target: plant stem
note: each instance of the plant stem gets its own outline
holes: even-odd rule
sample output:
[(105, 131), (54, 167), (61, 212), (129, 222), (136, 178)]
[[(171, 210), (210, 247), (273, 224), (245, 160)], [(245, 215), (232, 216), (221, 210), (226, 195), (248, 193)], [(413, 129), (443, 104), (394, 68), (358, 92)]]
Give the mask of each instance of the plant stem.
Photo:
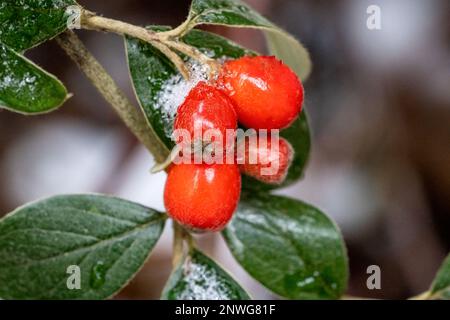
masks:
[(160, 36), (156, 32), (124, 22), (112, 19), (99, 16), (92, 12), (83, 9), (81, 17), (81, 24), (84, 29), (107, 32), (113, 32), (121, 35), (125, 34), (142, 40), (148, 42), (160, 41)]
[(183, 36), (188, 32), (191, 30), (191, 24), (192, 20), (189, 16), (182, 24), (175, 28), (171, 30), (163, 32), (160, 32), (159, 35), (166, 38), (178, 38)]
[(167, 157), (169, 152), (156, 135), (148, 124), (143, 114), (131, 103), (112, 78), (96, 59), (87, 49), (78, 37), (71, 31), (67, 31), (56, 38), (57, 42), (90, 80), (109, 104), (111, 105), (126, 125), (146, 148), (150, 151), (158, 163), (163, 162)]
[(432, 296), (430, 291), (425, 291), (427, 292), (424, 292), (418, 295), (412, 297), (407, 300), (428, 300), (432, 299)]
[(151, 44), (169, 58), (185, 79), (188, 80), (190, 79), (190, 73), (183, 60), (175, 53), (168, 47), (162, 43), (158, 42), (152, 42)]
[(151, 44), (164, 54), (172, 61), (183, 76), (189, 80), (189, 72), (183, 60), (174, 52), (170, 49), (172, 48), (202, 63), (209, 65), (213, 73), (217, 72), (221, 65), (201, 52), (197, 49), (178, 40), (179, 34), (189, 26), (188, 20), (180, 26), (175, 29), (165, 32), (160, 33), (127, 23), (120, 21), (95, 15), (96, 14), (83, 9), (81, 17), (81, 25), (84, 29), (107, 32), (112, 32), (121, 35), (127, 35)]
[(162, 41), (162, 37), (157, 33), (151, 30), (120, 21), (95, 15), (96, 14), (83, 9), (81, 17), (81, 25), (83, 29), (107, 32), (112, 32), (121, 35), (127, 35), (139, 39), (152, 45), (159, 50), (171, 60), (183, 76), (184, 78), (189, 79), (189, 72), (183, 60), (166, 45)]
[(172, 220), (173, 222), (173, 230), (174, 234), (173, 239), (173, 247), (172, 264), (173, 268), (176, 268), (182, 260), (184, 252), (184, 231), (183, 229), (176, 221)]
[(170, 47), (177, 50), (182, 53), (194, 59), (199, 61), (200, 63), (205, 64), (209, 66), (212, 74), (217, 74), (220, 70), (221, 66), (220, 63), (204, 54), (196, 48), (186, 44), (182, 42), (170, 40), (165, 40), (165, 44)]
[(189, 251), (190, 251), (195, 248), (195, 243), (194, 239), (190, 233), (189, 232), (185, 232), (185, 238), (188, 244), (188, 247)]
[(188, 247), (188, 252), (195, 248), (195, 243), (193, 238), (191, 234), (179, 224), (173, 220), (174, 239), (173, 242), (173, 253), (172, 262), (174, 269), (179, 264), (182, 259), (184, 255), (184, 243), (186, 240)]

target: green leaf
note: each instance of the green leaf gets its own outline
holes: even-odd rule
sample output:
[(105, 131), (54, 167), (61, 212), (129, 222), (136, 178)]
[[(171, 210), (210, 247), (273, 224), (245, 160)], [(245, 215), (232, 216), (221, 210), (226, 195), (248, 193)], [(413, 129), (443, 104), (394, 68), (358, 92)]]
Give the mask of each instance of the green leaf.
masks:
[(162, 299), (167, 300), (247, 300), (251, 298), (248, 295), (234, 279), (211, 259), (200, 252), (194, 249), (184, 259), (171, 275), (163, 291)]
[(47, 112), (58, 107), (63, 104), (68, 97), (67, 91), (61, 82), (54, 77), (37, 66), (27, 59), (21, 56), (0, 42), (0, 108), (5, 108), (9, 110), (25, 114), (34, 114)]
[(443, 264), (439, 270), (435, 278), (431, 287), (431, 296), (442, 299), (450, 300), (450, 254), (445, 260)]
[[(104, 299), (119, 291), (131, 279), (144, 263), (160, 236), (164, 227), (165, 215), (156, 211), (124, 200), (98, 195), (72, 195), (54, 197), (24, 206), (13, 212), (0, 221), (0, 297), (4, 299)], [(71, 275), (68, 271), (69, 266), (79, 266), (81, 273), (81, 289), (69, 290), (67, 284)]]
[[(167, 103), (167, 94), (171, 94), (175, 97), (180, 96), (176, 91), (170, 92), (170, 84), (175, 84), (176, 88), (186, 86), (186, 82), (170, 61), (159, 51), (149, 44), (133, 38), (126, 38), (126, 47), (130, 73), (137, 97), (151, 126), (160, 139), (169, 149), (173, 149), (174, 143), (171, 139), (173, 128), (173, 123), (176, 113), (177, 106), (171, 106), (171, 103)], [(184, 42), (197, 48), (214, 58), (237, 58), (254, 53), (239, 46), (222, 37), (206, 32), (197, 30), (193, 30), (183, 38)], [(157, 27), (152, 28), (156, 30), (167, 30), (167, 28)]]
[(275, 55), (289, 65), (303, 81), (307, 79), (312, 69), (312, 65), (308, 51), (292, 36), (272, 23), (246, 4), (239, 0), (193, 0), (188, 20), (188, 29), (203, 24), (210, 24), (227, 26), (245, 28), (254, 28), (263, 30), (267, 40), (270, 52)]
[(244, 176), (242, 181), (244, 190), (259, 191), (266, 191), (288, 186), (299, 180), (303, 175), (310, 153), (311, 139), (306, 111), (303, 111), (301, 116), (292, 125), (292, 126), (280, 132), (280, 136), (285, 138), (292, 146), (295, 153), (292, 163), (285, 181), (279, 185), (271, 185), (263, 183), (249, 176)]
[(65, 9), (69, 6), (78, 4), (73, 0), (0, 0), (0, 41), (19, 52), (28, 49), (54, 37), (60, 33), (66, 30), (68, 16)]
[(287, 198), (265, 194), (252, 194), (251, 198), (244, 196), (232, 221), (223, 232), (224, 236), (233, 255), (249, 274), (269, 289), (281, 296), (292, 299), (332, 299), (339, 298), (345, 290), (348, 278), (348, 264), (345, 246), (340, 232), (336, 226), (330, 219), (317, 209), (302, 202)]
[(62, 105), (68, 97), (67, 91), (60, 81), (17, 53), (24, 51), (54, 37), (67, 29), (68, 16), (66, 12), (67, 7), (78, 4), (73, 0), (31, 0), (9, 1), (1, 0), (0, 5), (0, 107), (12, 111), (25, 114), (36, 114), (48, 112)]

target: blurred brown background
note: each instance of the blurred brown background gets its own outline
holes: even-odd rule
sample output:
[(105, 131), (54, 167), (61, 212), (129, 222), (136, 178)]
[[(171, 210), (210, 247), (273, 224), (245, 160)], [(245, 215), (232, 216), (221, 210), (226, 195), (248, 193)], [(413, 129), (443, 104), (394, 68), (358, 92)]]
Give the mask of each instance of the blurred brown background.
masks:
[[(306, 0), (248, 0), (251, 4), (271, 19), (301, 39), (311, 53), (314, 64), (313, 74), (306, 84), (307, 109), (314, 132), (313, 152), (304, 181), (277, 193), (300, 198), (317, 205), (336, 220), (342, 229), (348, 245), (351, 267), (349, 294), (377, 298), (404, 298), (426, 290), (443, 258), (450, 249), (450, 2), (446, 0), (352, 0), (330, 1)], [(38, 117), (25, 117), (0, 110), (0, 213), (4, 214), (26, 202), (58, 193), (102, 192), (113, 194), (163, 210), (162, 195), (165, 174), (151, 176), (148, 171), (154, 161), (126, 129), (95, 90), (55, 43), (51, 42), (29, 52), (28, 56), (62, 79), (75, 95), (58, 112)], [(138, 24), (166, 24), (174, 26), (182, 22), (188, 10), (189, 1), (175, 0), (79, 0), (81, 5), (106, 16)], [(166, 231), (148, 263), (138, 276), (118, 297), (125, 299), (156, 299), (170, 271), (171, 229), (168, 225)], [(123, 40), (116, 35), (79, 31), (81, 37), (130, 97), (134, 99), (124, 56)], [(254, 297), (263, 299), (274, 297), (249, 277), (233, 260), (219, 236), (209, 235), (199, 238), (202, 247), (233, 272)], [(219, 32), (251, 48), (264, 52), (264, 41), (259, 32), (213, 28)], [(369, 31), (366, 27), (366, 8), (372, 4), (380, 5), (382, 12), (382, 31)], [(382, 273), (382, 289), (369, 291), (366, 287), (366, 268), (373, 264), (380, 265)]]

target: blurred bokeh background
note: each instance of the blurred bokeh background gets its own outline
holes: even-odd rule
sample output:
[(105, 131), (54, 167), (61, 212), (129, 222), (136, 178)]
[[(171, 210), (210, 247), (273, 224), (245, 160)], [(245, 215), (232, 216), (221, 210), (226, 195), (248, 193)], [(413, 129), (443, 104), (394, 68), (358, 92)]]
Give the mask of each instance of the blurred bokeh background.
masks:
[[(342, 0), (338, 1), (306, 0), (247, 0), (250, 4), (300, 39), (310, 51), (314, 64), (313, 74), (306, 84), (306, 106), (313, 130), (313, 151), (304, 180), (278, 193), (302, 199), (319, 207), (335, 219), (343, 231), (348, 247), (351, 271), (349, 294), (366, 297), (396, 299), (404, 298), (426, 290), (443, 258), (450, 249), (450, 0)], [(0, 216), (26, 202), (55, 194), (94, 192), (109, 193), (163, 210), (162, 196), (165, 174), (149, 175), (154, 160), (135, 140), (88, 81), (53, 41), (30, 51), (27, 55), (63, 80), (75, 95), (59, 111), (39, 117), (27, 117), (0, 110)], [(183, 21), (188, 10), (189, 0), (79, 0), (80, 4), (106, 16), (142, 25), (153, 24), (177, 25)], [(171, 268), (171, 229), (169, 224), (150, 260), (136, 278), (118, 297), (124, 299), (153, 299), (158, 297)], [(129, 96), (134, 99), (126, 64), (122, 37), (78, 30), (79, 35)], [(206, 235), (198, 238), (202, 248), (215, 257), (242, 282), (255, 298), (265, 299), (275, 297), (251, 279), (234, 261), (219, 235)], [(214, 31), (221, 33), (255, 50), (265, 52), (264, 38), (257, 32), (213, 27)], [(366, 286), (366, 268), (373, 264), (381, 266), (382, 290), (368, 290)], [(367, 8), (371, 3), (381, 7), (382, 30), (370, 31), (366, 26)]]

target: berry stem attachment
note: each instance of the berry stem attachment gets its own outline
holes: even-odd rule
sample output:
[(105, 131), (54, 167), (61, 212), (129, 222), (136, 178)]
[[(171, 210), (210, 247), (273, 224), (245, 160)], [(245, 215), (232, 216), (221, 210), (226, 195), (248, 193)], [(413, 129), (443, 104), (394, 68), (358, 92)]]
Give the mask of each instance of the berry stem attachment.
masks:
[(221, 64), (214, 59), (209, 57), (196, 48), (186, 44), (182, 42), (171, 40), (166, 40), (164, 43), (168, 46), (200, 62), (200, 63), (208, 65), (210, 69), (210, 76), (213, 76), (219, 73), (221, 68)]
[(151, 43), (154, 47), (161, 51), (164, 55), (168, 57), (186, 80), (189, 81), (190, 77), (190, 73), (189, 70), (182, 59), (174, 52), (168, 47), (162, 43), (156, 41)]

